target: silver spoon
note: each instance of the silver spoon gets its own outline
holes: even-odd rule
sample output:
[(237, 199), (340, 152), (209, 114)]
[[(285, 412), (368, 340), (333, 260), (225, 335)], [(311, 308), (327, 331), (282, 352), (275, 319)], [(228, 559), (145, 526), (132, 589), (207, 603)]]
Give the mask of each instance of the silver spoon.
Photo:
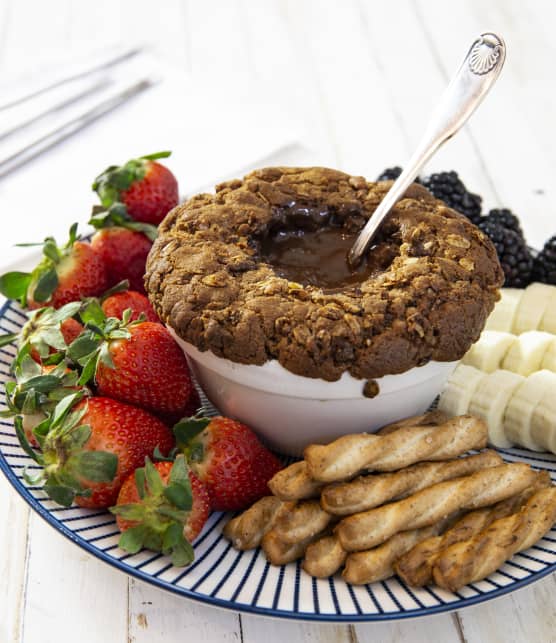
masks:
[(461, 66), (442, 96), (439, 104), (432, 117), (421, 141), (402, 173), (393, 184), (361, 231), (348, 254), (348, 263), (355, 268), (387, 215), (418, 175), (421, 169), (440, 147), (456, 133), (468, 119), (484, 98), (498, 77), (504, 64), (506, 49), (503, 39), (494, 33), (483, 33), (473, 42)]

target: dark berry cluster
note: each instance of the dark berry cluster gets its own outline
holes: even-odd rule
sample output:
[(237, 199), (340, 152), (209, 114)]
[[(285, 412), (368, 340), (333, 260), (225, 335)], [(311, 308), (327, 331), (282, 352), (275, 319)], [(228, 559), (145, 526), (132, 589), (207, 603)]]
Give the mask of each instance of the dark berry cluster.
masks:
[[(485, 233), (494, 242), (505, 277), (505, 286), (523, 288), (533, 281), (556, 285), (556, 235), (552, 236), (546, 243), (543, 249), (534, 257), (527, 243), (518, 217), (507, 208), (493, 209), (486, 214), (482, 215), (482, 197), (468, 190), (455, 171), (435, 173), (417, 180), (436, 197), (444, 201), (448, 206), (465, 215)], [(376, 180), (394, 180), (400, 175), (402, 168), (393, 167), (385, 170)]]

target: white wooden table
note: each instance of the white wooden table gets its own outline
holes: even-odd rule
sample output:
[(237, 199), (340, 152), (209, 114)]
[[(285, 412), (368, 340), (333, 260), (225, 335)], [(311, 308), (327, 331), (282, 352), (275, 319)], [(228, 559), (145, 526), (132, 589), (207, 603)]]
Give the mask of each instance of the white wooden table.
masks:
[[(223, 95), (245, 89), (253, 95), (269, 91), (301, 124), (301, 141), (313, 164), (327, 165), (372, 178), (386, 166), (404, 162), (420, 134), (432, 105), (475, 35), (492, 28), (506, 37), (508, 48), (507, 66), (496, 89), (467, 128), (437, 156), (430, 169), (456, 169), (471, 188), (484, 196), (486, 208), (508, 206), (520, 215), (530, 243), (538, 247), (548, 235), (556, 233), (556, 148), (553, 28), (556, 10), (552, 0), (469, 0), (457, 3), (434, 0), (259, 1), (237, 0), (124, 0), (57, 0), (0, 0), (0, 74), (31, 73), (39, 64), (64, 57), (71, 58), (118, 41), (153, 41), (157, 54), (195, 77), (220, 84)], [(29, 509), (2, 477), (0, 483), (0, 643), (105, 642), (231, 641), (276, 643), (280, 641), (395, 642), (556, 642), (555, 575), (508, 596), (460, 612), (392, 624), (322, 625), (280, 621), (219, 610), (171, 595), (130, 578), (89, 556), (57, 533)], [(53, 168), (52, 184), (42, 188), (45, 211), (58, 200), (59, 188), (53, 179), (69, 168)], [(17, 212), (3, 207), (0, 181), (0, 205), (4, 226), (25, 222), (25, 202)], [(26, 171), (32, 186), (32, 165)]]

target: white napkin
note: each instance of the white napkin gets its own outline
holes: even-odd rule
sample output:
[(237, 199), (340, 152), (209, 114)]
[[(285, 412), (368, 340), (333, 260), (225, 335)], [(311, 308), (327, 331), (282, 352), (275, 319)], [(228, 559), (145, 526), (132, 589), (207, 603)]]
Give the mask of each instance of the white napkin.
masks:
[[(108, 72), (115, 84), (37, 124), (27, 131), (0, 141), (0, 159), (52, 126), (84, 112), (123, 84), (128, 85), (145, 75), (158, 77), (159, 82), (42, 155), (0, 179), (0, 208), (3, 226), (0, 242), (0, 271), (22, 265), (29, 250), (13, 247), (14, 243), (40, 241), (50, 234), (62, 243), (72, 222), (80, 221), (80, 229), (85, 232), (91, 206), (98, 201), (90, 186), (92, 181), (107, 165), (126, 161), (130, 158), (166, 149), (174, 151), (172, 156), (164, 161), (177, 176), (181, 195), (189, 195), (258, 166), (277, 163), (302, 163), (308, 159), (308, 153), (296, 143), (301, 135), (299, 125), (270, 97), (239, 90), (221, 92), (216, 82), (200, 83), (171, 68), (165, 67), (149, 56), (142, 55), (129, 64)], [(25, 115), (21, 107), (19, 113), (14, 118)], [(106, 71), (98, 75), (106, 78)]]

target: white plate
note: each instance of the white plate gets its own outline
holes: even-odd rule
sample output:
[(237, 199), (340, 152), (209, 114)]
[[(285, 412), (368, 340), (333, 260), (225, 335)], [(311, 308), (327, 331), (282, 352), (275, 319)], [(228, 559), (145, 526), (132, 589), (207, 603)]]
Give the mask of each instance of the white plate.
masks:
[[(515, 556), (487, 579), (467, 586), (455, 594), (437, 588), (411, 589), (395, 577), (385, 581), (364, 586), (349, 586), (338, 576), (324, 580), (311, 578), (295, 563), (279, 567), (269, 566), (260, 550), (237, 552), (220, 533), (230, 515), (214, 512), (194, 545), (196, 561), (188, 568), (174, 568), (167, 557), (146, 550), (132, 556), (117, 547), (119, 533), (111, 513), (73, 507), (64, 509), (48, 499), (42, 490), (27, 486), (22, 479), (23, 468), (36, 466), (20, 447), (11, 422), (2, 420), (0, 424), (0, 468), (24, 500), (50, 524), (76, 544), (95, 556), (128, 574), (162, 588), (198, 601), (234, 610), (290, 619), (343, 622), (393, 620), (454, 610), (489, 600), (515, 590), (556, 570), (556, 527), (532, 548)], [(556, 480), (556, 456), (515, 449), (499, 450), (505, 461), (525, 461), (536, 469), (547, 469)], [(16, 333), (27, 318), (13, 302), (7, 302), (0, 310), (0, 331)], [(9, 369), (16, 349), (11, 346), (0, 349), (0, 385), (10, 378)]]

